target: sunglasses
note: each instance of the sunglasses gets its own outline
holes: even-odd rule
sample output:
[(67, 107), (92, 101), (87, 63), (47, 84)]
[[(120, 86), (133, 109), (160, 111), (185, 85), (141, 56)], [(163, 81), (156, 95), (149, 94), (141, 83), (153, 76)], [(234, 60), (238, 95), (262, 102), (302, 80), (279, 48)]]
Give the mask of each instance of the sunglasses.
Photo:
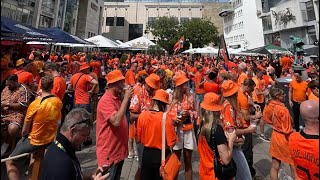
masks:
[(86, 119), (81, 121), (80, 121), (74, 124), (70, 127), (70, 129), (74, 127), (79, 124), (86, 123), (88, 125), (89, 125), (90, 119)]

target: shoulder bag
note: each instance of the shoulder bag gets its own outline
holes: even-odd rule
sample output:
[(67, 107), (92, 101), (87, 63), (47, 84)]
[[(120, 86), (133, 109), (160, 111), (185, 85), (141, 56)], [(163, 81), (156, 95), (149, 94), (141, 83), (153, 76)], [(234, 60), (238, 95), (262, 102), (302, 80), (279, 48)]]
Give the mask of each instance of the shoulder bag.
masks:
[(167, 113), (166, 112), (163, 114), (162, 121), (162, 142), (161, 157), (161, 161), (160, 174), (164, 180), (174, 180), (178, 173), (181, 166), (181, 164), (178, 158), (175, 153), (171, 152), (171, 153), (166, 159), (165, 156), (165, 151), (166, 135), (165, 137), (166, 131), (166, 117)]
[(223, 165), (220, 159), (214, 135), (217, 125), (213, 125), (212, 128), (211, 132), (212, 132), (211, 136), (211, 140), (213, 145), (213, 148), (211, 144), (211, 147), (214, 152), (214, 165), (215, 177), (219, 179), (220, 180), (228, 180), (234, 178), (236, 175), (237, 169), (236, 164), (232, 158), (228, 165)]

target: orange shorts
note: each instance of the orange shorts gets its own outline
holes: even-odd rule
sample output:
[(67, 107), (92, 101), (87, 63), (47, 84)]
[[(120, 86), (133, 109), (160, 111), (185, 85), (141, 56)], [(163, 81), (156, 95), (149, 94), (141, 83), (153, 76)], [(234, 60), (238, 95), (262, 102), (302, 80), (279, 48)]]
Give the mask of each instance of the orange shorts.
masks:
[(130, 124), (129, 127), (129, 139), (134, 139), (135, 137), (135, 124), (133, 123), (134, 124)]

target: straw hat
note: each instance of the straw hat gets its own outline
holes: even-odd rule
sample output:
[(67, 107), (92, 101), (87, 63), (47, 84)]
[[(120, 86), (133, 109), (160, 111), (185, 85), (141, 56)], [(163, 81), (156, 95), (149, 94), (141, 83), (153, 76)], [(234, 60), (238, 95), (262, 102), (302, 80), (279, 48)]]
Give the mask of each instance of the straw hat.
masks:
[(145, 80), (146, 84), (152, 88), (156, 90), (160, 88), (160, 77), (154, 73), (152, 73), (152, 74), (148, 76)]
[(24, 59), (22, 58), (16, 61), (16, 67), (17, 67), (24, 64)]
[(121, 74), (123, 73), (119, 70), (114, 70), (110, 72), (106, 75), (107, 85), (108, 85), (112, 83), (114, 83), (121, 80), (123, 80), (126, 78)]
[(86, 63), (82, 63), (80, 67), (79, 71), (85, 70), (90, 68), (90, 66)]
[(161, 89), (160, 89), (156, 91), (154, 97), (151, 99), (156, 100), (158, 100), (167, 104), (169, 104), (169, 95), (165, 90)]
[(220, 97), (216, 94), (212, 92), (211, 92), (204, 94), (204, 101), (200, 104), (203, 109), (210, 111), (219, 111), (223, 109), (223, 105), (221, 105), (219, 104), (220, 100)]
[(225, 97), (228, 97), (233, 95), (234, 94), (239, 90), (240, 86), (236, 83), (230, 80), (226, 80), (228, 81), (223, 82), (221, 86), (222, 91), (223, 93), (221, 94)]
[(176, 77), (175, 78), (175, 85), (176, 87), (181, 85), (189, 81), (189, 80), (185, 75), (181, 74)]

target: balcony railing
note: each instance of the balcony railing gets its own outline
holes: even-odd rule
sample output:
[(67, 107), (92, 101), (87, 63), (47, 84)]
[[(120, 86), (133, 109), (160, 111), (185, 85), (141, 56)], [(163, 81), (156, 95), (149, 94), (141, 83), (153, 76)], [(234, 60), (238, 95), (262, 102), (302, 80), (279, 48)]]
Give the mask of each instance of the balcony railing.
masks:
[(315, 14), (314, 11), (309, 10), (311, 11), (303, 10), (302, 11), (302, 15), (303, 21), (307, 22), (311, 21), (316, 20)]

